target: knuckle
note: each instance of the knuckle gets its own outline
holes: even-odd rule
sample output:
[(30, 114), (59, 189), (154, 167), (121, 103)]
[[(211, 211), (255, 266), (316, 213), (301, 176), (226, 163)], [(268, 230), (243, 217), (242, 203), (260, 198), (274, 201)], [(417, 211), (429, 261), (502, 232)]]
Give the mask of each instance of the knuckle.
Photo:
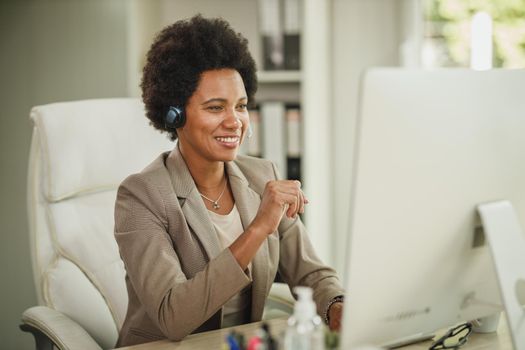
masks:
[(275, 184), (271, 181), (269, 182), (268, 182), (266, 186), (266, 190), (270, 193), (274, 193), (275, 191)]

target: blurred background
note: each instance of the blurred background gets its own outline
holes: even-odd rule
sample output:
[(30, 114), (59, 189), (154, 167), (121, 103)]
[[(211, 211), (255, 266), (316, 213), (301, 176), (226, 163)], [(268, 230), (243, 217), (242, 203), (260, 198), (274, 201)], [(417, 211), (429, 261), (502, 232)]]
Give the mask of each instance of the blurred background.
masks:
[(304, 218), (319, 255), (342, 273), (345, 250), (359, 81), (364, 70), (373, 66), (398, 66), (434, 69), (440, 67), (468, 67), (481, 70), (495, 68), (519, 69), (525, 67), (525, 0), (202, 0), (34, 0), (16, 1), (2, 0), (0, 4), (0, 100), (0, 162), (1, 166), (0, 219), (1, 224), (0, 243), (0, 336), (2, 348), (29, 349), (34, 347), (32, 337), (18, 329), (21, 312), (36, 303), (31, 267), (26, 209), (26, 182), (29, 150), (32, 128), (28, 115), (32, 106), (62, 101), (115, 97), (140, 97), (139, 82), (145, 55), (156, 32), (174, 21), (197, 14), (223, 17), (249, 40), (250, 49), (257, 62), (260, 82), (256, 109), (252, 110), (252, 122), (257, 127), (254, 139), (242, 152), (273, 159), (285, 177), (301, 179), (311, 202)]

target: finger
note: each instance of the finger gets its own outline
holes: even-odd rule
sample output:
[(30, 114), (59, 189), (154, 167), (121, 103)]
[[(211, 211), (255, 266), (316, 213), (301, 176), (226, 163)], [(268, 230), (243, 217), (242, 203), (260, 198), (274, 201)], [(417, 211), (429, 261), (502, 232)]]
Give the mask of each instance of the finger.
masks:
[(296, 187), (297, 191), (297, 203), (298, 201), (297, 213), (296, 211), (294, 218), (297, 214), (305, 212), (304, 211), (304, 201), (303, 196), (304, 198), (301, 188), (301, 182), (297, 180), (294, 180), (294, 183)]
[(297, 195), (294, 195), (292, 201), (293, 199), (293, 203), (291, 204), (287, 213), (287, 216), (290, 218), (295, 218), (297, 214), (297, 212), (299, 208), (299, 203)]
[(292, 186), (287, 188), (286, 193), (291, 197), (289, 198), (293, 198), (293, 203), (290, 203), (290, 207), (286, 215), (290, 218), (295, 218), (300, 209), (301, 202), (300, 194), (300, 190), (295, 182), (292, 182)]
[(283, 181), (280, 181), (276, 186), (279, 190), (284, 192), (289, 193), (295, 192), (301, 188), (298, 181), (294, 180), (287, 180)]
[(292, 216), (297, 210), (298, 203), (297, 202), (297, 196), (293, 194), (283, 193), (282, 193), (280, 199), (281, 203), (286, 203), (288, 206), (286, 213), (287, 217), (292, 217)]
[(295, 181), (297, 188), (298, 207), (294, 217), (298, 216), (296, 215), (304, 213), (304, 195), (301, 189), (302, 184), (301, 183), (300, 181), (296, 180)]
[(299, 202), (299, 208), (298, 212), (301, 214), (304, 213), (305, 201), (304, 193), (301, 191), (300, 190), (299, 197), (300, 195)]
[(298, 208), (306, 203), (305, 200), (304, 195), (301, 190), (297, 190), (293, 191), (288, 191), (284, 192), (284, 190), (281, 194), (284, 196), (290, 197), (294, 197), (296, 198), (295, 202), (297, 202)]
[[(290, 204), (286, 213), (288, 217), (295, 217), (299, 213), (304, 213), (304, 204), (309, 202), (300, 188), (301, 184), (298, 180), (281, 180), (273, 183), (273, 191), (279, 195), (292, 196), (296, 197), (295, 201), (292, 202), (287, 199), (282, 199)], [(282, 200), (279, 198), (275, 198), (280, 202)], [(285, 198), (290, 198), (288, 197), (282, 197)]]
[(282, 206), (281, 215), (281, 219), (282, 217), (289, 209), (289, 204), (287, 203), (283, 203)]
[(305, 195), (304, 194), (301, 188), (301, 183), (297, 180), (286, 180), (281, 183), (279, 188), (282, 192), (290, 194), (295, 194), (299, 192), (303, 193), (303, 197)]
[(296, 212), (290, 214), (289, 216), (294, 218), (298, 215), (296, 214), (300, 214), (304, 213), (305, 198), (304, 194), (301, 189), (301, 183), (296, 180), (292, 180), (294, 181), (289, 181), (287, 184), (287, 188), (286, 193), (297, 196), (297, 203)]
[(304, 213), (305, 209), (305, 205), (309, 203), (309, 202), (305, 195), (303, 191), (299, 189), (298, 192), (298, 200), (299, 204), (298, 213), (300, 214)]
[[(293, 180), (293, 181), (297, 186), (301, 194), (301, 200), (302, 204), (308, 204), (309, 202), (309, 201), (306, 197), (302, 189), (302, 184), (301, 182), (297, 180)], [(300, 205), (303, 207), (304, 209), (304, 205)]]
[(293, 216), (293, 218), (296, 218), (297, 216), (301, 211), (301, 209), (304, 204), (302, 202), (302, 198), (300, 192), (299, 192), (296, 197), (297, 199), (297, 205), (296, 210)]

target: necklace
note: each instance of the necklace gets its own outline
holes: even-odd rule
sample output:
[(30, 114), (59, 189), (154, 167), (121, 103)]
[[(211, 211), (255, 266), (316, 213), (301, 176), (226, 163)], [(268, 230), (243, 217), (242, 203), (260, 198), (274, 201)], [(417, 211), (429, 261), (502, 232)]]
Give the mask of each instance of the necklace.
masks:
[(228, 182), (226, 181), (225, 180), (225, 184), (219, 196), (216, 200), (213, 200), (204, 195), (199, 191), (199, 193), (201, 196), (203, 198), (207, 200), (212, 203), (213, 203), (213, 209), (217, 210), (220, 209), (220, 205), (218, 203), (219, 201), (222, 197), (224, 193)]

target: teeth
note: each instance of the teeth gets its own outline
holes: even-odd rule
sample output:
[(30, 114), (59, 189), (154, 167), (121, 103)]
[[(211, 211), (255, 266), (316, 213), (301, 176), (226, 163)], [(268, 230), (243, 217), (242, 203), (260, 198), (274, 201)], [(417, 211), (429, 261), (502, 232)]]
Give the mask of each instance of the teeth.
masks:
[(236, 142), (238, 141), (238, 137), (217, 137), (216, 139), (221, 142), (225, 142), (230, 143)]

